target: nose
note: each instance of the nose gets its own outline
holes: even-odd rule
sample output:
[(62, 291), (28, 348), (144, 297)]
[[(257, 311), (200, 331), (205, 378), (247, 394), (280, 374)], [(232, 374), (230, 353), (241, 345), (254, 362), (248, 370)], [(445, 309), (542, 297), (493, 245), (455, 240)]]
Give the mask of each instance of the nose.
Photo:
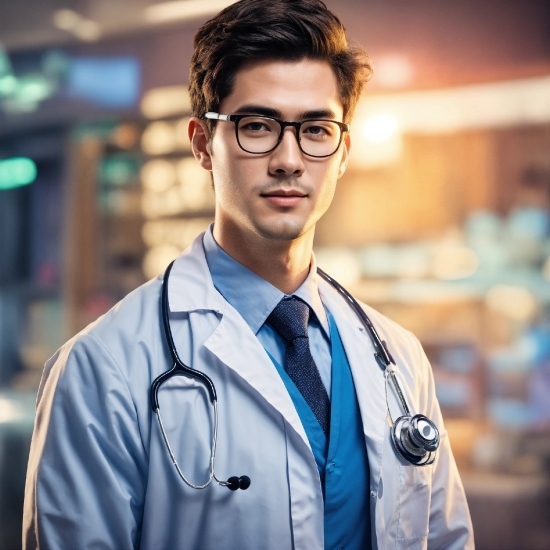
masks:
[(287, 176), (300, 176), (305, 170), (303, 155), (299, 147), (295, 128), (288, 127), (284, 130), (282, 139), (277, 148), (271, 153), (268, 168), (271, 175), (282, 177)]

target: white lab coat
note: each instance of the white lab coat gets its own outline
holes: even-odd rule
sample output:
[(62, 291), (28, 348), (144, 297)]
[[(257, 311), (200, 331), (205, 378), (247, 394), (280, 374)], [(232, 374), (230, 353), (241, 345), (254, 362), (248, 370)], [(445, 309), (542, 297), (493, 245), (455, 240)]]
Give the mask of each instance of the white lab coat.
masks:
[[(24, 513), (24, 548), (58, 549), (132, 549), (314, 550), (323, 548), (323, 498), (317, 468), (306, 434), (283, 382), (248, 325), (214, 288), (205, 259), (201, 236), (176, 261), (169, 283), (171, 324), (178, 353), (187, 364), (210, 375), (218, 393), (219, 426), (216, 472), (220, 479), (248, 474), (252, 481), (249, 490), (233, 492), (214, 483), (201, 491), (186, 486), (179, 478), (166, 449), (148, 398), (152, 381), (172, 366), (160, 319), (161, 276), (138, 288), (92, 325), (64, 345), (46, 365), (37, 400), (37, 416), (29, 460)], [(441, 430), (441, 444), (434, 465), (422, 468), (410, 466), (397, 457), (391, 442), (383, 373), (373, 357), (373, 347), (358, 318), (327, 282), (319, 281), (320, 295), (336, 321), (351, 367), (362, 416), (371, 474), (371, 521), (374, 547), (380, 550), (440, 548), (456, 550), (474, 547), (468, 508), (436, 400), (432, 371), (415, 336), (370, 308), (365, 309), (395, 358), (410, 405), (434, 420)], [(195, 381), (182, 376), (173, 378), (159, 391), (162, 419), (183, 473), (196, 485), (207, 479), (213, 413), (205, 389)], [(394, 415), (400, 410), (390, 390), (390, 407)]]

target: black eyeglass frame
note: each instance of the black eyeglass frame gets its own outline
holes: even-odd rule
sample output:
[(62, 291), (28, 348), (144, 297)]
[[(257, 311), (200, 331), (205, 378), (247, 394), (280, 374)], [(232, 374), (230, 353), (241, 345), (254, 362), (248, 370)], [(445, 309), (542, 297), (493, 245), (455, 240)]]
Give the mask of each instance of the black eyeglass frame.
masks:
[[(286, 127), (293, 127), (295, 130), (295, 135), (300, 151), (307, 156), (315, 158), (327, 158), (333, 156), (338, 150), (340, 146), (344, 132), (349, 132), (349, 124), (329, 119), (307, 119), (299, 122), (295, 121), (285, 121), (264, 115), (250, 114), (241, 114), (225, 115), (213, 112), (207, 112), (204, 116), (205, 119), (233, 122), (235, 126), (235, 132), (237, 143), (242, 150), (250, 154), (256, 154), (261, 155), (270, 153), (276, 149), (280, 144), (284, 135), (284, 131)], [(239, 122), (245, 117), (252, 117), (276, 121), (280, 126), (280, 132), (275, 146), (268, 150), (263, 152), (255, 152), (245, 149), (240, 142), (238, 130)], [(327, 155), (312, 155), (303, 150), (300, 140), (300, 131), (302, 124), (315, 121), (326, 122), (331, 122), (337, 125), (340, 129), (340, 134), (338, 143), (334, 151)]]

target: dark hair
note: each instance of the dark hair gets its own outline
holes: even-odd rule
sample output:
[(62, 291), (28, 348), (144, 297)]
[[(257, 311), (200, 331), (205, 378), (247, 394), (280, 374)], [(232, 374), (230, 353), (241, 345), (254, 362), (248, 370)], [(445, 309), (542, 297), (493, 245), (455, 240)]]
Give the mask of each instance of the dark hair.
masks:
[(235, 75), (243, 63), (269, 59), (295, 61), (306, 59), (326, 60), (332, 67), (336, 76), (343, 108), (345, 122), (349, 122), (364, 86), (372, 74), (372, 68), (368, 56), (360, 46), (349, 44), (343, 25), (321, 0), (241, 0), (224, 9), (215, 17), (204, 24), (195, 35), (189, 87), (193, 115), (202, 118), (207, 111), (218, 111), (221, 101), (231, 93)]

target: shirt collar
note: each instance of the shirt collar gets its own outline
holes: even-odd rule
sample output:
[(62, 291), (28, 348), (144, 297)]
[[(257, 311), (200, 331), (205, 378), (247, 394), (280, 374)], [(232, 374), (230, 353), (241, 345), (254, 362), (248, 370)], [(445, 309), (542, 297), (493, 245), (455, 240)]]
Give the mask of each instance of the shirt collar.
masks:
[[(203, 242), (206, 260), (211, 274), (214, 285), (231, 306), (242, 316), (255, 334), (259, 331), (269, 315), (285, 294), (265, 280), (238, 262), (230, 256), (218, 245), (213, 236), (212, 224), (204, 234)], [(318, 276), (313, 253), (310, 270), (305, 282), (292, 294), (308, 304), (315, 314), (328, 337), (329, 331), (327, 316), (319, 294), (318, 285)]]

